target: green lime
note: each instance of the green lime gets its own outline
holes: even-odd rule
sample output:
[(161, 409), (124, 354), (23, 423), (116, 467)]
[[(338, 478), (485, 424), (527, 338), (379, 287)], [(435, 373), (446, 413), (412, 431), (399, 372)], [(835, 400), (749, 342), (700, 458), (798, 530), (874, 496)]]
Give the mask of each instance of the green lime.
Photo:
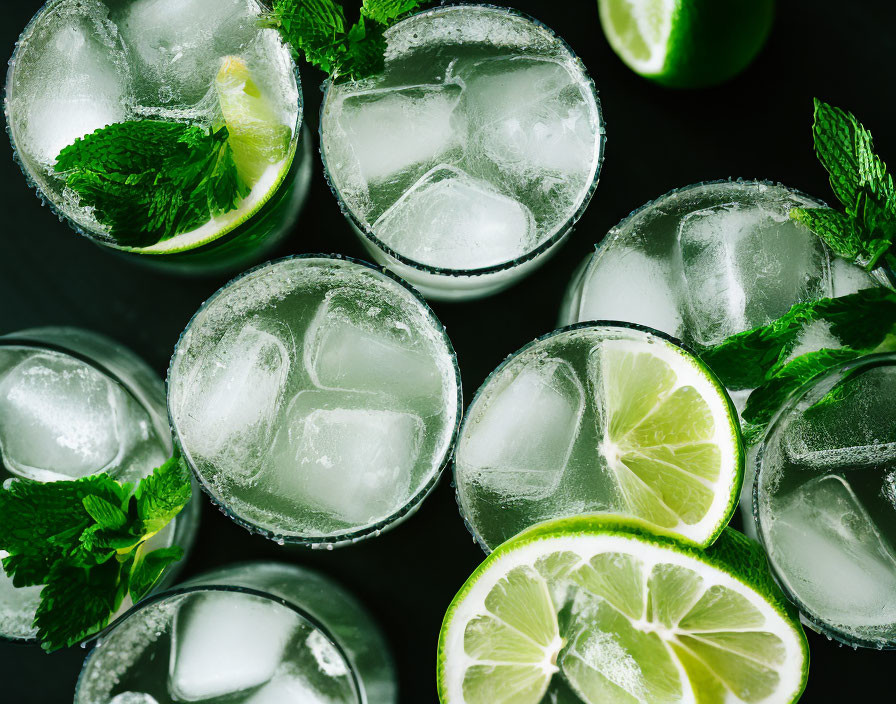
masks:
[(606, 36), (612, 48), (633, 71), (644, 77), (670, 87), (695, 88), (718, 84), (736, 75), (750, 63), (762, 47), (769, 33), (774, 18), (774, 0), (598, 0), (600, 18)]
[(236, 56), (227, 56), (222, 58), (215, 85), (221, 109), (229, 135), (229, 140), (237, 167), (241, 175), (250, 185), (254, 185), (270, 165), (280, 162), (287, 155), (292, 135), (291, 128), (278, 118), (269, 101), (256, 84), (245, 60)]
[(503, 544), (480, 565), (453, 600), (443, 622), (438, 648), (438, 688), (441, 704), (540, 704), (548, 692), (566, 691), (563, 701), (577, 700), (583, 704), (656, 704), (797, 701), (806, 684), (809, 658), (807, 643), (796, 613), (772, 580), (762, 548), (730, 528), (705, 552), (667, 537), (655, 536), (644, 522), (593, 515), (544, 523)]
[(736, 413), (723, 389), (705, 365), (676, 346), (666, 342), (619, 339), (605, 341), (593, 349), (591, 362), (595, 371), (595, 398), (604, 438), (599, 450), (613, 475), (627, 513), (703, 546), (710, 544), (728, 522), (736, 504), (742, 480), (743, 454)]

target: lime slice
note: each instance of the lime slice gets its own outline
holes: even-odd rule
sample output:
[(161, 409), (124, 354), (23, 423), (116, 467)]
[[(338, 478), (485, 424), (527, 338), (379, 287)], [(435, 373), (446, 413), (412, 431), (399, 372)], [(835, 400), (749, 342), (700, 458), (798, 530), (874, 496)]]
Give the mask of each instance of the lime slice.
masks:
[(719, 83), (737, 74), (749, 64), (764, 44), (772, 24), (774, 12), (774, 0), (759, 0), (747, 3), (721, 2), (714, 0), (598, 0), (601, 23), (608, 40), (614, 50), (631, 69), (640, 75), (671, 87), (699, 87)]
[(250, 185), (254, 185), (269, 166), (284, 159), (288, 151), (292, 133), (291, 128), (278, 118), (269, 101), (259, 89), (254, 81), (246, 61), (239, 56), (224, 56), (221, 61), (221, 65), (215, 80), (215, 86), (225, 123), (229, 133), (229, 140), (239, 172)]
[(438, 689), (442, 704), (540, 704), (548, 692), (566, 692), (561, 700), (593, 704), (655, 704), (796, 701), (805, 687), (808, 671), (808, 647), (796, 613), (773, 582), (760, 546), (729, 528), (706, 553), (675, 540), (651, 534), (645, 523), (594, 515), (541, 524), (502, 545), (481, 564), (451, 603), (439, 634)]
[(606, 323), (590, 323), (563, 329), (530, 344), (512, 356), (491, 375), (469, 407), (460, 434), (454, 465), (459, 505), (474, 535), (487, 548), (493, 548), (542, 520), (588, 513), (627, 515), (651, 523), (654, 528), (701, 547), (711, 544), (731, 518), (742, 482), (744, 458), (736, 412), (720, 382), (700, 360), (674, 342), (649, 331)]
[(743, 451), (739, 437), (736, 413), (718, 381), (700, 361), (670, 343), (657, 340), (651, 342), (635, 339), (606, 339), (592, 349), (589, 364), (603, 439), (599, 449), (615, 481), (625, 512), (704, 547), (712, 542), (729, 520), (735, 506), (742, 481)]

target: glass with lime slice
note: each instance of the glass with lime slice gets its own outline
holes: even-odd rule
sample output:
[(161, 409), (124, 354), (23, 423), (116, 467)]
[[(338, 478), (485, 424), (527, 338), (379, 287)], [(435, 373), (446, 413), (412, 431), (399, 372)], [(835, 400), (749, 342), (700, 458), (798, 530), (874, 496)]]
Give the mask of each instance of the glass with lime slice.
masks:
[(704, 552), (667, 537), (658, 537), (647, 524), (608, 516), (555, 520), (532, 529), (497, 548), (468, 579), (451, 604), (444, 619), (439, 641), (437, 673), (441, 704), (535, 704), (560, 701), (564, 704), (655, 703), (793, 702), (799, 699), (808, 674), (808, 647), (795, 612), (773, 582), (760, 547), (732, 529), (725, 529), (714, 546)]
[(734, 510), (742, 478), (743, 458), (736, 413), (719, 381), (708, 368), (668, 336), (642, 326), (600, 321), (563, 328), (529, 344), (510, 357), (489, 376), (470, 405), (461, 428), (454, 467), (458, 501), (466, 523), (480, 544), (488, 551), (538, 521), (598, 511), (629, 515), (648, 521), (657, 531), (675, 534), (694, 544), (706, 546), (721, 532)]
[[(303, 128), (301, 87), (297, 67), (276, 30), (259, 27), (258, 20), (264, 6), (257, 0), (51, 0), (38, 12), (20, 36), (7, 76), (5, 104), (13, 150), (30, 184), (63, 220), (94, 242), (122, 252), (141, 255), (138, 260), (190, 273), (229, 270), (261, 257), (289, 232), (307, 192), (311, 160), (309, 137)], [(226, 153), (233, 154), (207, 167), (206, 181), (222, 170), (240, 184), (239, 195), (221, 211), (209, 202), (203, 214), (176, 218), (167, 228), (155, 223), (169, 210), (196, 195), (188, 186), (170, 193), (153, 211), (119, 227), (83, 188), (74, 188), (70, 170), (59, 170), (61, 152), (86, 136), (124, 122), (139, 131), (141, 122), (196, 126), (208, 133), (226, 134)], [(95, 190), (123, 189), (124, 175), (106, 168), (107, 162), (91, 166), (87, 176)], [(175, 172), (166, 160), (154, 182)], [(154, 149), (146, 149), (147, 160), (154, 156)]]
[(748, 66), (765, 43), (774, 18), (774, 0), (762, 0), (751, 2), (721, 2), (714, 0), (598, 0), (601, 23), (605, 34), (612, 48), (635, 73), (666, 86), (681, 88), (696, 88), (720, 83), (734, 76)]

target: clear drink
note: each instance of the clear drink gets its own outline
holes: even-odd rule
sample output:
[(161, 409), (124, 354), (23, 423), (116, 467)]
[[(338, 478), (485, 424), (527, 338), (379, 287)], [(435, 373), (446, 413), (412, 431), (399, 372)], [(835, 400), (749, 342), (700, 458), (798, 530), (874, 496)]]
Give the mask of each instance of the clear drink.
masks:
[(733, 411), (717, 382), (698, 362), (662, 334), (637, 326), (597, 323), (562, 328), (531, 343), (512, 355), (491, 374), (471, 402), (460, 431), (454, 467), (458, 501), (464, 519), (477, 541), (488, 551), (536, 523), (550, 519), (593, 513), (610, 513), (633, 516), (699, 544), (705, 543), (734, 508), (736, 476), (741, 461)]
[(790, 209), (819, 207), (822, 203), (784, 186), (755, 181), (719, 181), (692, 185), (669, 193), (641, 207), (608, 232), (593, 254), (585, 260), (570, 284), (559, 315), (562, 325), (584, 320), (622, 320), (651, 326), (694, 346), (714, 345), (734, 334), (766, 324), (786, 313), (794, 304), (824, 297), (845, 295), (875, 284), (863, 270), (833, 257), (818, 237), (788, 217)]
[(334, 545), (375, 534), (411, 513), (434, 486), (451, 450), (461, 412), (459, 373), (454, 352), (441, 324), (419, 296), (400, 281), (366, 264), (335, 257), (312, 255), (279, 260), (253, 269), (222, 288), (197, 312), (177, 345), (169, 372), (169, 413), (176, 436), (203, 487), (239, 524), (281, 541)]
[[(103, 336), (73, 328), (41, 328), (0, 336), (0, 482), (22, 479), (46, 482), (77, 479), (104, 471), (120, 481), (137, 482), (169, 458), (173, 449), (165, 415), (164, 388), (157, 376), (132, 352)], [(16, 640), (33, 640), (36, 632), (32, 625), (39, 601), (41, 587), (14, 588), (11, 579), (0, 568), (0, 637)], [(191, 502), (188, 508), (150, 542), (156, 547), (178, 545), (188, 550), (193, 541), (198, 517), (198, 502)], [(161, 583), (169, 584), (176, 574), (170, 569)]]
[(206, 573), (173, 589), (144, 600), (98, 639), (97, 645), (85, 661), (75, 697), (75, 704), (182, 704), (187, 701), (213, 704), (393, 704), (398, 700), (395, 673), (385, 640), (363, 607), (344, 589), (317, 573), (291, 565), (269, 562), (237, 564)]
[(547, 28), (515, 12), (480, 4), (435, 8), (406, 19), (385, 32), (388, 46), (384, 73), (364, 81), (328, 84), (321, 120), (321, 150), (330, 183), (370, 254), (420, 289), (428, 297), (439, 299), (469, 299), (496, 292), (530, 272), (552, 253), (582, 213), (596, 187), (604, 146), (602, 116), (593, 82), (568, 46)]
[[(60, 217), (93, 241), (117, 250), (144, 255), (141, 259), (188, 271), (228, 269), (260, 256), (284, 235), (294, 221), (307, 190), (311, 159), (307, 137), (302, 130), (302, 101), (297, 69), (277, 31), (256, 26), (263, 5), (257, 0), (50, 0), (24, 29), (9, 67), (6, 85), (6, 111), (13, 148), (29, 182)], [(234, 209), (196, 228), (150, 244), (129, 245), (111, 235), (108, 225), (99, 221), (93, 208), (82, 204), (54, 166), (61, 150), (77, 139), (113, 123), (136, 120), (167, 120), (217, 129), (224, 119), (215, 81), (225, 57), (236, 57), (247, 69), (265, 106), (265, 117), (288, 134), (283, 150), (252, 170), (241, 170), (252, 190)], [(231, 124), (231, 144), (236, 133)]]
[(753, 509), (757, 530), (779, 583), (813, 628), (850, 645), (883, 648), (896, 647), (896, 435), (896, 412), (892, 403), (896, 389), (896, 355), (880, 353), (848, 363), (799, 389), (782, 407), (770, 425), (759, 450)]

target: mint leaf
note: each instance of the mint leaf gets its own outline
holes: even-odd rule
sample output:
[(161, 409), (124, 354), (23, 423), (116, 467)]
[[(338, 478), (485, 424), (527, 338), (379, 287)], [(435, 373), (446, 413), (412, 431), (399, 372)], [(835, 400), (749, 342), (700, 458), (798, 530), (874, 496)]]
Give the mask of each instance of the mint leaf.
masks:
[[(847, 361), (872, 352), (896, 349), (896, 293), (883, 288), (871, 288), (846, 296), (794, 305), (785, 315), (767, 325), (729, 337), (718, 345), (703, 349), (699, 355), (729, 389), (753, 389), (742, 414), (745, 440), (750, 442), (758, 438), (775, 412), (792, 392), (819, 374)], [(828, 333), (840, 342), (841, 348), (811, 351), (798, 356), (793, 354), (809, 326), (815, 324), (825, 324)]]
[(122, 484), (103, 473), (76, 480), (44, 484), (19, 478), (0, 488), (0, 548), (10, 554), (2, 562), (15, 587), (44, 585), (35, 624), (45, 649), (52, 650), (75, 643), (103, 628), (117, 610), (128, 591), (142, 596), (149, 590), (167, 566), (183, 555), (178, 546), (147, 552), (146, 541), (170, 522), (191, 498), (190, 472), (177, 454), (142, 480), (133, 494), (131, 484)]
[(184, 507), (189, 502), (192, 493), (189, 470), (184, 459), (178, 452), (157, 469), (149, 476), (142, 480), (135, 493), (136, 511), (145, 534), (153, 534), (169, 523)]
[(319, 67), (338, 81), (360, 79), (382, 72), (386, 47), (384, 31), (396, 21), (419, 6), (419, 0), (363, 0), (358, 21), (347, 29), (343, 7), (332, 0), (274, 0), (272, 8), (265, 21), (265, 25), (277, 28), (288, 43), (310, 63)]
[(82, 501), (83, 506), (89, 515), (104, 529), (118, 529), (123, 527), (127, 520), (127, 516), (119, 507), (100, 497), (95, 495), (88, 495)]
[(136, 603), (146, 595), (157, 581), (168, 566), (180, 560), (183, 556), (182, 548), (175, 546), (144, 552), (144, 544), (138, 551), (130, 572), (129, 589), (132, 599)]
[(402, 16), (413, 11), (418, 8), (420, 4), (419, 0), (363, 0), (361, 11), (362, 15), (380, 24), (389, 25)]
[(63, 563), (55, 565), (41, 593), (41, 601), (37, 611), (35, 622), (42, 645), (48, 652), (76, 644), (103, 629), (120, 606), (127, 592), (127, 574), (117, 560), (111, 560), (106, 563), (92, 568), (72, 567)]
[(831, 209), (793, 209), (790, 216), (804, 224), (827, 243), (838, 256), (861, 265), (870, 270), (876, 267), (882, 258), (892, 267), (896, 262), (896, 254), (893, 249), (896, 238), (896, 187), (884, 163), (874, 151), (872, 136), (852, 114), (815, 99), (814, 106), (813, 137), (818, 158), (829, 173), (830, 186), (846, 211), (840, 214)]
[(93, 208), (96, 219), (108, 227), (110, 235), (118, 244), (129, 246), (146, 246), (198, 227), (214, 216), (234, 209), (250, 190), (237, 173), (225, 126), (214, 132), (193, 125), (155, 120), (139, 120), (113, 124), (78, 139), (60, 152), (54, 170), (65, 177), (66, 185), (78, 195), (80, 206)]

